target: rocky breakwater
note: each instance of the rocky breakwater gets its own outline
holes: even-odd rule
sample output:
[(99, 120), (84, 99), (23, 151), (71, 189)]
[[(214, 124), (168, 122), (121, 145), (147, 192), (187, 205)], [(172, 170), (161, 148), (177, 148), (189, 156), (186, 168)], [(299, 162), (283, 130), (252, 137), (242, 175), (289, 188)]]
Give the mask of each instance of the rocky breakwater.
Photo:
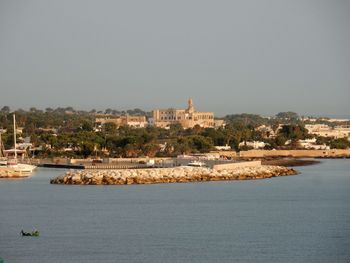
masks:
[(261, 179), (298, 174), (296, 170), (290, 168), (278, 166), (267, 166), (263, 165), (258, 167), (242, 167), (230, 170), (214, 170), (209, 168), (191, 167), (160, 168), (140, 169), (114, 170), (92, 170), (70, 171), (63, 175), (50, 180), (51, 184), (87, 185), (120, 185), (143, 184), (174, 183), (200, 182), (211, 181), (244, 180)]

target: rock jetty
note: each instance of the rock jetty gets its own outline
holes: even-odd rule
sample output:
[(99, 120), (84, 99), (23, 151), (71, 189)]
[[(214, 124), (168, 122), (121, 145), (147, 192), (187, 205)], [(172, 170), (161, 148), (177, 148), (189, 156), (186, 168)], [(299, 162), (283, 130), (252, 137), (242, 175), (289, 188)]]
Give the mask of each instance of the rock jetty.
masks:
[(270, 178), (274, 177), (292, 175), (298, 174), (296, 170), (290, 168), (278, 166), (269, 166), (264, 165), (256, 167), (243, 167), (227, 170), (216, 170), (208, 168), (196, 167), (155, 168), (146, 169), (106, 170), (92, 170), (70, 171), (63, 175), (50, 180), (50, 184), (83, 185), (120, 185), (143, 184), (176, 183), (198, 182), (215, 181), (242, 180), (250, 180)]

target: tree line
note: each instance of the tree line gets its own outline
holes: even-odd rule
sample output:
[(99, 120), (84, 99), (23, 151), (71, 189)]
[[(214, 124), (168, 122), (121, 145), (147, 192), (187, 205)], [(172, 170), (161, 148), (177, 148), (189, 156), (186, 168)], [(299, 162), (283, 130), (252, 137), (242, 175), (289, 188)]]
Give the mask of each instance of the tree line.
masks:
[[(95, 131), (95, 120), (97, 112), (85, 111), (77, 111), (70, 107), (53, 109), (48, 108), (44, 111), (32, 108), (27, 111), (21, 110), (15, 110), (17, 126), (23, 127), (23, 138), (29, 136), (31, 141), (37, 149), (35, 155), (43, 157), (64, 156), (68, 157), (109, 156), (113, 157), (166, 156), (175, 156), (181, 154), (208, 152), (215, 149), (214, 146), (222, 146), (229, 145), (233, 150), (240, 151), (239, 144), (244, 141), (263, 141), (267, 143), (266, 148), (298, 148), (298, 140), (311, 137), (300, 120), (293, 114), (289, 112), (285, 114), (279, 113), (273, 118), (265, 118), (259, 115), (251, 114), (237, 114), (225, 116), (226, 126), (216, 129), (197, 126), (190, 129), (184, 129), (178, 124), (172, 125), (167, 129), (152, 127), (141, 128), (119, 127), (112, 123), (106, 123), (101, 130)], [(0, 128), (8, 129), (6, 133), (2, 134), (2, 141), (7, 149), (13, 147), (13, 132), (12, 113), (9, 107), (4, 106), (0, 112)], [(274, 138), (267, 139), (262, 132), (255, 130), (259, 125), (270, 125), (276, 129), (280, 123), (285, 124)], [(350, 146), (349, 141), (318, 138), (318, 142), (324, 142), (334, 148), (345, 148)], [(134, 114), (145, 114), (142, 110), (135, 109)], [(288, 146), (284, 145), (288, 140), (292, 141)]]

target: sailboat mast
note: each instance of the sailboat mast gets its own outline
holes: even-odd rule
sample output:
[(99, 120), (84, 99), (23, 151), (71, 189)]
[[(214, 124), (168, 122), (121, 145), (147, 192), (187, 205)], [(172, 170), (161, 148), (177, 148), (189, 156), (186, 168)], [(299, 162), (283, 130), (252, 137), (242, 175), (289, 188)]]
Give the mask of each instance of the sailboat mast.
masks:
[(3, 147), (2, 143), (1, 132), (0, 133), (0, 157), (3, 157)]
[(16, 160), (17, 158), (17, 151), (16, 147), (17, 149), (16, 136), (16, 129), (15, 118), (15, 114), (13, 114), (13, 121), (14, 137), (14, 156)]

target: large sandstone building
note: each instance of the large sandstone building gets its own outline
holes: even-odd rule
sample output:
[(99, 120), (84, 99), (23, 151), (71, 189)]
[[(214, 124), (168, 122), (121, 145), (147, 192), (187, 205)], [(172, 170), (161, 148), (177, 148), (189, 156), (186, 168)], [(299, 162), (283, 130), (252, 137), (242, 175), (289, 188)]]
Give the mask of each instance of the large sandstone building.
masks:
[(181, 124), (185, 128), (192, 128), (197, 125), (207, 128), (207, 127), (211, 128), (215, 127), (214, 114), (213, 112), (197, 112), (194, 108), (192, 99), (189, 99), (188, 104), (188, 109), (176, 109), (172, 108), (164, 109), (157, 109), (153, 110), (153, 123), (156, 127), (160, 127), (165, 128), (172, 124)]
[(350, 139), (350, 125), (341, 125), (333, 127), (331, 127), (325, 124), (306, 124), (305, 127), (307, 129), (310, 134), (314, 134), (318, 136), (325, 137), (332, 137), (336, 139), (341, 138), (348, 138), (349, 141)]

